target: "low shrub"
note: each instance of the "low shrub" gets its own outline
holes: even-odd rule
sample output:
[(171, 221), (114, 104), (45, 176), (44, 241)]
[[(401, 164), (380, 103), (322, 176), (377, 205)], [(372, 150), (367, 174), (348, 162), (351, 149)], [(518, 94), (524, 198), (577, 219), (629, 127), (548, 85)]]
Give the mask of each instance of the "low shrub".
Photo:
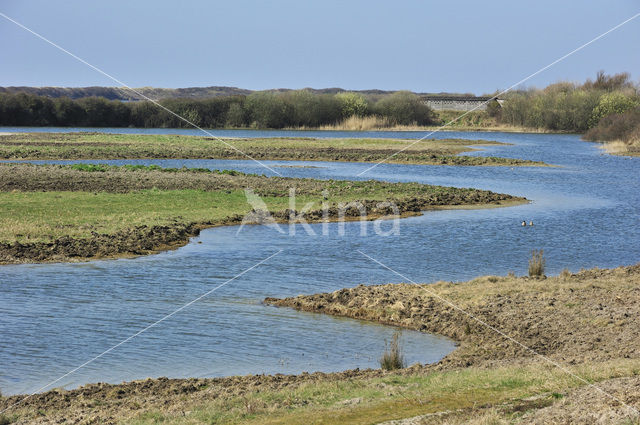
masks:
[(636, 108), (621, 114), (613, 114), (606, 116), (599, 121), (597, 125), (585, 133), (583, 137), (585, 140), (596, 141), (621, 141), (630, 144), (640, 139), (640, 107)]

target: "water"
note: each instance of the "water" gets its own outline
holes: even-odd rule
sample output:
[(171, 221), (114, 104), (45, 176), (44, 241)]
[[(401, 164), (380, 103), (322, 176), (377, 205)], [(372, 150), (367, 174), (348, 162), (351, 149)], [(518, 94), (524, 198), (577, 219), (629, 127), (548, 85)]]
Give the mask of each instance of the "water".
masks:
[[(369, 178), (482, 188), (528, 197), (530, 204), (501, 209), (438, 211), (401, 220), (399, 236), (376, 237), (370, 222), (364, 236), (359, 223), (346, 223), (344, 235), (340, 235), (338, 224), (331, 224), (325, 236), (319, 223), (310, 226), (315, 236), (299, 225), (294, 236), (261, 226), (225, 227), (206, 230), (190, 244), (178, 250), (142, 258), (72, 264), (5, 266), (0, 268), (0, 386), (4, 393), (31, 392), (281, 249), (282, 253), (55, 385), (72, 387), (95, 381), (115, 382), (152, 376), (214, 376), (251, 373), (289, 373), (377, 366), (377, 357), (394, 330), (362, 322), (264, 306), (260, 302), (265, 296), (283, 296), (330, 291), (359, 284), (401, 282), (402, 278), (365, 258), (358, 249), (414, 281), (463, 280), (484, 274), (525, 273), (530, 249), (545, 249), (548, 275), (566, 268), (611, 267), (636, 263), (640, 258), (640, 196), (639, 159), (602, 155), (595, 145), (579, 141), (579, 136), (493, 133), (447, 133), (445, 137), (481, 138), (509, 142), (514, 146), (496, 146), (470, 154), (505, 156), (545, 161), (558, 167), (461, 167), (382, 164), (361, 177), (356, 176), (371, 164), (349, 163), (266, 161), (269, 165), (313, 165), (320, 168), (277, 168), (287, 176), (342, 179)], [(454, 347), (448, 339), (407, 331), (402, 339), (410, 362), (435, 362)], [(143, 160), (114, 162), (231, 169), (270, 174), (252, 161), (190, 160)], [(404, 132), (379, 137), (422, 137)], [(521, 220), (534, 221), (535, 227), (520, 227)], [(274, 131), (275, 136), (292, 134)]]

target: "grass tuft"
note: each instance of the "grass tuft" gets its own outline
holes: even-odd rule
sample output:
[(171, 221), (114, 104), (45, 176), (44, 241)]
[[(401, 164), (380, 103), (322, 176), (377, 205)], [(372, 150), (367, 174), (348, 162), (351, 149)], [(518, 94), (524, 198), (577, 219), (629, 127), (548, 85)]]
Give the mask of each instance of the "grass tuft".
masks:
[(529, 260), (528, 272), (530, 277), (544, 277), (545, 266), (544, 251), (542, 250), (532, 250), (531, 254), (531, 258)]
[(400, 331), (396, 331), (393, 335), (392, 339), (390, 343), (386, 348), (383, 354), (380, 359), (380, 364), (381, 368), (388, 371), (393, 370), (401, 369), (406, 367), (406, 362), (400, 345), (399, 340), (401, 333)]
[(573, 276), (573, 275), (568, 268), (564, 268), (561, 272), (560, 271), (559, 278), (563, 280), (567, 280)]

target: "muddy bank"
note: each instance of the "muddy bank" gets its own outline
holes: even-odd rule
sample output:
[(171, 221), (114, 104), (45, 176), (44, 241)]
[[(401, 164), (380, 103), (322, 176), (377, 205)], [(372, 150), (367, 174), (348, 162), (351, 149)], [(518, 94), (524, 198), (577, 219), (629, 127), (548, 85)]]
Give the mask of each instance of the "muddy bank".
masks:
[(111, 234), (99, 234), (94, 232), (90, 238), (82, 238), (62, 237), (51, 242), (17, 243), (0, 242), (0, 264), (7, 264), (47, 262), (79, 261), (92, 259), (111, 258), (144, 255), (178, 247), (187, 243), (190, 237), (196, 236), (205, 224), (185, 224), (177, 223), (171, 226), (140, 226)]
[[(285, 389), (293, 390), (302, 385), (315, 382), (340, 382), (346, 380), (385, 375), (381, 370), (360, 370), (356, 370), (334, 373), (305, 373), (298, 375), (261, 375), (198, 379), (175, 379), (161, 378), (136, 381), (119, 384), (95, 383), (69, 391), (58, 389), (36, 394), (25, 399), (25, 394), (0, 398), (0, 411), (8, 408), (16, 403), (21, 403), (10, 410), (24, 412), (19, 419), (14, 420), (16, 424), (50, 424), (71, 423), (94, 424), (114, 424), (148, 410), (159, 409), (169, 412), (186, 412), (195, 404), (215, 400), (230, 400), (255, 391), (275, 391)], [(302, 400), (292, 400), (291, 408), (305, 404)]]
[[(607, 270), (594, 269), (570, 275), (545, 279), (518, 278), (490, 276), (463, 283), (442, 282), (428, 285), (398, 284), (359, 286), (330, 293), (294, 297), (285, 299), (265, 299), (266, 304), (289, 307), (300, 310), (368, 320), (447, 336), (461, 343), (459, 349), (441, 361), (438, 367), (492, 366), (535, 359), (535, 354), (480, 323), (471, 316), (491, 325), (540, 354), (568, 364), (640, 357), (640, 323), (636, 320), (640, 312), (640, 265)], [(468, 315), (441, 300), (448, 300), (465, 311)]]

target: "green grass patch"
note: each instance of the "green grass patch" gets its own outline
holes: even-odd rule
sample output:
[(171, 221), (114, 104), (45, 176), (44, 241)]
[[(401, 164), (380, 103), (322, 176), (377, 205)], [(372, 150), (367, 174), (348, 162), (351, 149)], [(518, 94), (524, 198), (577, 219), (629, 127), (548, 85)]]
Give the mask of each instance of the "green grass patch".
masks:
[(253, 188), (271, 212), (281, 212), (291, 207), (290, 193), (295, 193), (295, 210), (318, 211), (325, 207), (335, 209), (354, 201), (391, 201), (396, 202), (424, 200), (425, 206), (472, 205), (483, 206), (513, 199), (507, 196), (479, 190), (436, 186), (413, 183), (392, 183), (376, 181), (342, 181), (268, 177), (225, 170), (167, 169), (155, 166), (127, 165), (118, 167), (101, 164), (75, 164), (71, 165), (0, 165), (0, 214), (0, 242), (48, 242), (64, 236), (79, 238), (89, 237), (92, 233), (109, 234), (139, 226), (205, 223), (213, 225), (227, 223), (229, 219), (243, 216), (252, 210), (245, 193), (245, 188)]
[[(129, 420), (122, 420), (122, 424), (146, 425), (161, 423), (170, 425), (185, 424), (300, 424), (371, 424), (430, 413), (461, 409), (472, 409), (479, 406), (496, 406), (506, 402), (517, 404), (523, 399), (533, 396), (543, 396), (542, 404), (549, 405), (563, 397), (562, 392), (584, 385), (563, 371), (544, 364), (521, 367), (504, 367), (492, 369), (471, 368), (460, 370), (410, 375), (392, 375), (382, 378), (301, 384), (298, 388), (275, 391), (263, 390), (224, 400), (214, 400), (190, 407), (188, 415), (157, 411), (147, 412)], [(615, 376), (625, 376), (636, 361), (602, 363), (595, 367), (580, 366), (575, 372), (595, 382)]]
[[(44, 241), (56, 239), (62, 236), (87, 237), (93, 232), (102, 233), (113, 233), (119, 230), (145, 225), (168, 225), (178, 221), (184, 223), (194, 222), (221, 221), (237, 214), (245, 215), (251, 209), (242, 190), (209, 192), (194, 190), (178, 190), (166, 191), (149, 189), (125, 194), (98, 192), (32, 192), (0, 193), (0, 240)], [(280, 197), (264, 197), (263, 199), (270, 210), (282, 210), (288, 207), (288, 198)], [(298, 202), (313, 201), (307, 197), (300, 196)], [(315, 199), (319, 205), (320, 200)]]

